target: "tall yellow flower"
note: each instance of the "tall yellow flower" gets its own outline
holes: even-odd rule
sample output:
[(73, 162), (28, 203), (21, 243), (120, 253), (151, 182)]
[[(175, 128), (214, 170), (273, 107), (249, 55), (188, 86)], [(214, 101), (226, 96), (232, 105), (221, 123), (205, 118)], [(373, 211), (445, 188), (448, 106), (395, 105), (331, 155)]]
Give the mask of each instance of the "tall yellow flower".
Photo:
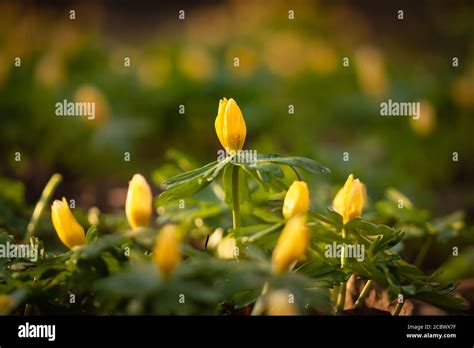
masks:
[(215, 121), (215, 126), (217, 135), (223, 147), (229, 152), (240, 150), (244, 144), (246, 136), (246, 126), (244, 118), (240, 109), (235, 100), (231, 98), (229, 100), (222, 98), (219, 103), (218, 114)]
[(152, 214), (152, 198), (153, 200), (151, 189), (146, 180), (141, 174), (135, 174), (129, 184), (126, 201), (126, 215), (129, 223), (132, 228), (147, 226)]
[(77, 221), (74, 217), (65, 198), (63, 196), (62, 201), (56, 200), (53, 203), (51, 207), (51, 212), (52, 222), (55, 229), (60, 239), (64, 245), (71, 249), (75, 246), (85, 244), (85, 233), (83, 228)]
[(289, 219), (285, 227), (279, 237), (272, 256), (272, 263), (273, 269), (276, 273), (287, 271), (289, 267), (303, 256), (306, 252), (308, 247), (310, 234), (309, 233), (309, 228), (305, 225), (306, 219), (304, 215), (300, 214)]
[(335, 197), (333, 201), (333, 207), (343, 218), (344, 223), (348, 222), (352, 218), (360, 216), (364, 207), (366, 199), (365, 185), (360, 182), (359, 179), (354, 179), (352, 174), (350, 174), (343, 187), (339, 191)]
[(303, 181), (294, 181), (288, 190), (285, 197), (283, 205), (283, 216), (287, 219), (299, 214), (304, 214), (308, 211), (309, 207), (309, 192), (307, 184)]
[(160, 270), (164, 277), (168, 277), (178, 264), (180, 263), (181, 259), (179, 240), (180, 239), (178, 227), (170, 224), (163, 227), (160, 232), (156, 240), (155, 245), (153, 251), (153, 260)]

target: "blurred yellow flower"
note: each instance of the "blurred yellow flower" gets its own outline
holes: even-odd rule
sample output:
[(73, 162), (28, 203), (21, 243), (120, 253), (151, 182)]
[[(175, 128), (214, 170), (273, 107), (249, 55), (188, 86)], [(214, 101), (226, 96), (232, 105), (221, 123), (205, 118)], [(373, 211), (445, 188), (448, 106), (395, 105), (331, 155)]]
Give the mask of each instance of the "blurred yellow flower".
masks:
[[(140, 64), (136, 64), (137, 66), (137, 75), (141, 82), (147, 86), (153, 87), (157, 87), (161, 86), (166, 83), (169, 79), (171, 75), (171, 71), (172, 67), (169, 58), (165, 55), (154, 54), (149, 56), (143, 56), (140, 60)], [(133, 57), (132, 62), (133, 64)]]
[(62, 201), (56, 200), (53, 203), (51, 209), (51, 213), (53, 225), (60, 239), (64, 245), (71, 249), (75, 246), (81, 245), (85, 243), (85, 234), (84, 229), (77, 221), (74, 217), (69, 207), (67, 200), (63, 196)]
[(293, 296), (288, 292), (284, 290), (277, 290), (268, 294), (266, 315), (276, 316), (280, 316), (299, 315), (298, 309), (292, 300)]
[(218, 138), (224, 148), (229, 152), (240, 150), (244, 144), (246, 136), (246, 126), (244, 118), (240, 109), (234, 99), (230, 98), (229, 100), (222, 98), (219, 103), (218, 114), (215, 121), (215, 127)]
[(155, 243), (153, 250), (153, 260), (165, 278), (169, 276), (171, 273), (181, 261), (180, 242), (180, 232), (177, 226), (169, 224), (163, 227), (160, 231)]
[(10, 311), (12, 304), (12, 297), (9, 295), (0, 295), (0, 314), (6, 314)]
[(36, 66), (34, 74), (36, 81), (44, 85), (44, 86), (53, 87), (59, 84), (64, 81), (64, 69), (62, 57), (60, 52), (56, 50), (52, 50), (46, 54), (41, 58)]
[(388, 83), (387, 79), (382, 55), (375, 47), (362, 47), (357, 50), (355, 54), (355, 61), (357, 76), (362, 89), (368, 96), (380, 97), (386, 94), (388, 87)]
[(457, 105), (463, 108), (470, 109), (474, 109), (474, 67), (471, 67), (471, 70), (467, 73), (460, 77), (455, 80), (452, 86), (452, 94), (455, 101)]
[(205, 81), (210, 79), (214, 73), (215, 69), (215, 65), (214, 61), (212, 57), (206, 49), (195, 47), (185, 49), (182, 53), (178, 61), (178, 65), (179, 69), (183, 72), (183, 74), (193, 80), (201, 82)]
[(420, 117), (417, 119), (410, 117), (410, 125), (414, 132), (422, 136), (426, 136), (430, 134), (434, 129), (436, 125), (436, 111), (433, 106), (429, 101), (424, 100), (420, 102)]
[(78, 88), (74, 95), (75, 102), (86, 103), (94, 103), (95, 107), (95, 116), (93, 120), (91, 120), (86, 117), (80, 117), (85, 123), (94, 126), (99, 126), (107, 120), (109, 116), (109, 104), (107, 100), (103, 94), (99, 89), (92, 85), (83, 85)]
[(217, 247), (217, 256), (222, 259), (234, 259), (237, 257), (236, 240), (235, 238), (228, 236), (220, 240), (220, 241)]
[(304, 215), (298, 215), (289, 219), (279, 237), (272, 256), (272, 266), (274, 271), (278, 273), (287, 271), (292, 265), (305, 255), (308, 247), (310, 234), (309, 233), (309, 229), (306, 225), (306, 219)]
[(285, 197), (283, 205), (283, 216), (287, 219), (299, 214), (304, 214), (308, 211), (309, 207), (309, 192), (307, 184), (303, 181), (294, 181), (288, 190)]
[(307, 64), (310, 69), (317, 73), (322, 75), (331, 73), (335, 71), (337, 67), (337, 55), (332, 47), (326, 43), (319, 40), (314, 42), (308, 42), (307, 59)]
[(302, 69), (305, 62), (305, 44), (299, 36), (290, 32), (283, 32), (279, 33), (271, 32), (266, 36), (263, 54), (263, 59), (271, 72), (281, 77), (290, 77)]
[(348, 222), (352, 218), (360, 216), (364, 207), (366, 199), (365, 185), (364, 185), (357, 179), (354, 180), (353, 175), (354, 174), (350, 174), (343, 187), (339, 191), (335, 197), (333, 201), (333, 207), (343, 218), (344, 223)]
[(152, 214), (152, 200), (153, 198), (151, 189), (146, 180), (141, 174), (135, 174), (129, 184), (126, 200), (126, 215), (130, 226), (134, 229), (140, 227), (147, 226)]
[[(248, 77), (252, 75), (255, 71), (258, 65), (258, 55), (255, 50), (247, 46), (240, 45), (231, 47), (227, 52), (228, 70), (233, 74), (243, 77)], [(236, 66), (237, 62), (239, 64)]]

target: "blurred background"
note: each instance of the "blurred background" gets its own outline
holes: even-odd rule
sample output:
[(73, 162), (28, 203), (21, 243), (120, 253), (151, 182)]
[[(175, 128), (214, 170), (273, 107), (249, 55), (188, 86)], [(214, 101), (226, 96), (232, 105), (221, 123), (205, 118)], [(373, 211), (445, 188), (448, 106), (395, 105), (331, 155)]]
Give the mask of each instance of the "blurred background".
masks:
[[(171, 150), (182, 153), (197, 166), (214, 161), (220, 145), (213, 129), (219, 98), (232, 96), (239, 103), (247, 123), (247, 148), (263, 153), (278, 153), (310, 157), (331, 168), (333, 175), (315, 177), (312, 185), (340, 185), (351, 172), (367, 184), (371, 202), (380, 199), (387, 187), (395, 187), (406, 195), (418, 206), (443, 214), (462, 209), (471, 223), (474, 215), (474, 148), (472, 140), (474, 125), (474, 3), (470, 1), (414, 1), (396, 2), (352, 1), (175, 1), (171, 2), (121, 1), (66, 2), (62, 1), (24, 2), (0, 1), (0, 210), (25, 200), (29, 204), (35, 203), (49, 177), (56, 172), (63, 174), (64, 181), (56, 194), (75, 198), (79, 207), (87, 209), (95, 205), (107, 213), (123, 209), (128, 180), (137, 171), (150, 178), (155, 170), (169, 162)], [(407, 102), (421, 101), (421, 118), (416, 122), (407, 117), (380, 117), (380, 103), (389, 99)], [(54, 104), (64, 101), (92, 101), (96, 103), (96, 116), (93, 121), (83, 117), (56, 117)], [(27, 220), (10, 219), (4, 212), (1, 224), (25, 224)], [(124, 152), (130, 152), (130, 162), (124, 161)], [(322, 198), (326, 205), (333, 192)], [(458, 152), (459, 160), (453, 162), (453, 152)], [(453, 66), (453, 57), (458, 58), (458, 66)], [(75, 19), (70, 19), (71, 10), (75, 10)], [(294, 105), (294, 113), (289, 113), (289, 105)], [(342, 65), (347, 56), (349, 65)], [(350, 159), (344, 162), (345, 151)]]

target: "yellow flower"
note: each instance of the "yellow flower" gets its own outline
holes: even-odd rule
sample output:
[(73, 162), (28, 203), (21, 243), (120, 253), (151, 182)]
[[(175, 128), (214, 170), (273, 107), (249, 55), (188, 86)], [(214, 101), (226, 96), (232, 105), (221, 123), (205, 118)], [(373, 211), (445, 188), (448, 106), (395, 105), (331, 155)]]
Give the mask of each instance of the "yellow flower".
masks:
[(229, 152), (240, 150), (244, 144), (246, 136), (246, 126), (244, 118), (240, 109), (234, 99), (230, 99), (222, 98), (219, 103), (218, 114), (215, 121), (215, 126), (217, 135), (223, 147)]
[(236, 240), (235, 238), (228, 236), (223, 238), (222, 238), (217, 247), (217, 256), (222, 259), (235, 259), (237, 255), (236, 252), (236, 246), (237, 248)]
[(272, 255), (272, 262), (274, 271), (279, 272), (287, 271), (289, 267), (302, 257), (306, 253), (309, 242), (309, 230), (305, 223), (306, 221), (305, 216), (300, 214), (289, 219), (285, 227), (280, 235)]
[(129, 184), (126, 201), (126, 215), (130, 226), (134, 229), (138, 227), (147, 226), (152, 214), (152, 198), (153, 200), (151, 189), (146, 180), (141, 174), (135, 174)]
[(4, 314), (8, 313), (11, 308), (12, 304), (12, 297), (9, 295), (0, 295), (0, 314)]
[(285, 290), (278, 290), (274, 291), (268, 295), (267, 303), (267, 307), (266, 314), (273, 316), (280, 316), (299, 315), (297, 307), (291, 300), (291, 294)]
[(344, 224), (352, 218), (360, 216), (364, 207), (366, 198), (365, 185), (360, 182), (359, 179), (353, 179), (353, 175), (350, 174), (343, 187), (339, 191), (335, 197), (333, 201), (333, 207), (341, 216), (342, 214)]
[(65, 198), (63, 196), (62, 201), (56, 200), (53, 203), (51, 209), (51, 214), (53, 225), (60, 239), (64, 245), (71, 249), (75, 246), (84, 244), (85, 240), (85, 233), (83, 228), (77, 221), (74, 217)]
[(156, 240), (155, 245), (153, 251), (153, 260), (160, 270), (164, 277), (168, 277), (178, 264), (180, 263), (181, 259), (179, 241), (179, 231), (177, 225), (165, 225), (161, 230)]
[(309, 207), (309, 193), (307, 184), (303, 181), (294, 181), (288, 190), (285, 197), (283, 207), (283, 216), (287, 219), (299, 214), (304, 214), (308, 211)]

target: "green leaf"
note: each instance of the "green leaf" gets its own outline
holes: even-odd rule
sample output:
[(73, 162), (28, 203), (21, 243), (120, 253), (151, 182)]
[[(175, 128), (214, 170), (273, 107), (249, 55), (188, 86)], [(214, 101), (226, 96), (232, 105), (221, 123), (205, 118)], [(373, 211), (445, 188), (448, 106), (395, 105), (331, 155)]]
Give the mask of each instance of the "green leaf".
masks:
[(184, 173), (180, 174), (169, 179), (164, 181), (161, 185), (163, 189), (167, 190), (172, 188), (185, 182), (199, 178), (205, 175), (210, 173), (222, 162), (214, 161), (200, 168)]
[(385, 225), (380, 225), (369, 222), (360, 218), (353, 218), (343, 226), (348, 231), (355, 230), (360, 233), (364, 235), (382, 235), (391, 234), (395, 231), (393, 229)]
[(187, 173), (181, 174), (162, 183), (162, 187), (166, 189), (158, 198), (158, 204), (161, 204), (166, 201), (175, 200), (190, 196), (200, 191), (210, 184), (230, 162), (231, 157), (227, 157), (225, 160), (213, 162), (205, 166)]
[(95, 242), (98, 238), (98, 234), (97, 227), (95, 226), (91, 226), (88, 230), (86, 234), (86, 244), (89, 244)]
[(257, 165), (259, 168), (261, 163), (276, 163), (284, 165), (292, 166), (303, 169), (309, 172), (314, 173), (322, 173), (327, 174), (331, 172), (328, 168), (321, 165), (317, 162), (311, 159), (303, 157), (295, 157), (287, 156), (276, 154), (258, 154), (257, 157)]

